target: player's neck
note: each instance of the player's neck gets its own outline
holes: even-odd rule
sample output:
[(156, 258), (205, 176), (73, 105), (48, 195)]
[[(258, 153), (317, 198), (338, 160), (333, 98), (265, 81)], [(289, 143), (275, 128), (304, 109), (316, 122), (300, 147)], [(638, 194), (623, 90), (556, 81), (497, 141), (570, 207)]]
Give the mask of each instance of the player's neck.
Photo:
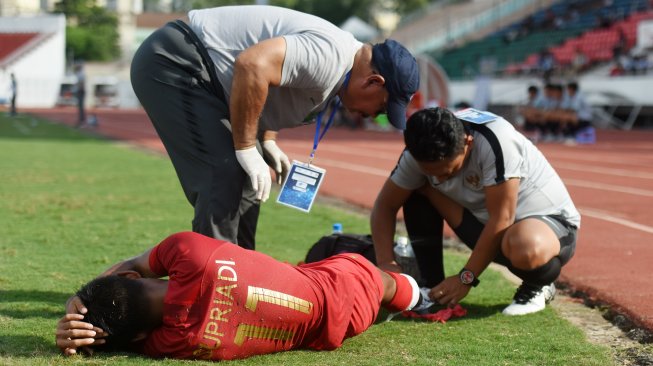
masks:
[(156, 279), (158, 280), (145, 282), (145, 291), (150, 303), (150, 317), (149, 321), (152, 327), (156, 327), (162, 323), (163, 315), (164, 302), (168, 287), (168, 281)]

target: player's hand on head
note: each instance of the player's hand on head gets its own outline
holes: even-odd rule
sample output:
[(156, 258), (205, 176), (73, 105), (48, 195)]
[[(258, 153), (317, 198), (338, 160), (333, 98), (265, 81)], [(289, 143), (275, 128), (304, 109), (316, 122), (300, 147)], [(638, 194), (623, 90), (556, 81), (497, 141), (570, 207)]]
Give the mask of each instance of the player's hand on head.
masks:
[(88, 310), (87, 309), (84, 305), (81, 300), (78, 296), (71, 296), (66, 303), (66, 313), (69, 314), (86, 314)]
[[(64, 355), (69, 356), (77, 354), (78, 349), (80, 350), (85, 347), (103, 344), (106, 342), (105, 338), (107, 334), (102, 329), (95, 327), (91, 324), (84, 321), (84, 315), (73, 313), (68, 313), (61, 318), (58, 323), (55, 334), (55, 342), (57, 347), (62, 351)], [(88, 354), (89, 350), (86, 349), (84, 353)]]
[(265, 140), (262, 144), (263, 149), (265, 156), (268, 160), (270, 167), (275, 171), (276, 175), (276, 180), (277, 184), (282, 184), (288, 174), (290, 170), (291, 165), (289, 159), (285, 153), (278, 147), (275, 140)]
[(244, 149), (235, 151), (238, 162), (250, 178), (253, 189), (256, 191), (256, 198), (264, 202), (268, 199), (271, 187), (271, 178), (269, 168), (267, 164), (257, 150), (256, 147), (251, 147)]

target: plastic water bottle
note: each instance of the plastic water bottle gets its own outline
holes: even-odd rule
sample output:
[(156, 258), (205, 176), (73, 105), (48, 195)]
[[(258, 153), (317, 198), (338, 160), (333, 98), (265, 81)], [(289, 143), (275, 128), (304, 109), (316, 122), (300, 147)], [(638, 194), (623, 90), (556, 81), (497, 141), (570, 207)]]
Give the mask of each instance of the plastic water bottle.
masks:
[(343, 227), (341, 223), (334, 223), (332, 226), (332, 234), (342, 234), (343, 232)]
[(403, 236), (399, 236), (395, 244), (394, 249), (395, 261), (401, 266), (403, 273), (407, 274), (414, 278), (417, 281), (419, 281), (421, 277), (415, 254), (411, 245), (407, 237)]

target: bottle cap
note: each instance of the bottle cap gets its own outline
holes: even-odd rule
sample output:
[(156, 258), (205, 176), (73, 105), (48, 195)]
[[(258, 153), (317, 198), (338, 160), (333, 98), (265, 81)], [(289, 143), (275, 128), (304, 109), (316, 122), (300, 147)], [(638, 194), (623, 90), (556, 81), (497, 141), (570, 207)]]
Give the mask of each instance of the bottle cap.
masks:
[(397, 245), (404, 246), (408, 245), (408, 237), (404, 236), (398, 236), (397, 239)]
[(334, 223), (332, 227), (333, 232), (342, 232), (342, 228), (343, 228), (341, 223)]

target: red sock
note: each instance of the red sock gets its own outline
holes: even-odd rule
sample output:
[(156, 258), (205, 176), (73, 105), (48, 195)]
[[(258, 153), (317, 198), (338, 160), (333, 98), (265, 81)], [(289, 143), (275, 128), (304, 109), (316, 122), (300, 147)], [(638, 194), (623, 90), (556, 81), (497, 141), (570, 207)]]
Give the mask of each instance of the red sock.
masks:
[(396, 288), (395, 294), (390, 302), (384, 305), (385, 308), (392, 312), (398, 312), (411, 309), (418, 303), (420, 294), (418, 285), (413, 278), (408, 275), (386, 271), (384, 271), (395, 280)]

